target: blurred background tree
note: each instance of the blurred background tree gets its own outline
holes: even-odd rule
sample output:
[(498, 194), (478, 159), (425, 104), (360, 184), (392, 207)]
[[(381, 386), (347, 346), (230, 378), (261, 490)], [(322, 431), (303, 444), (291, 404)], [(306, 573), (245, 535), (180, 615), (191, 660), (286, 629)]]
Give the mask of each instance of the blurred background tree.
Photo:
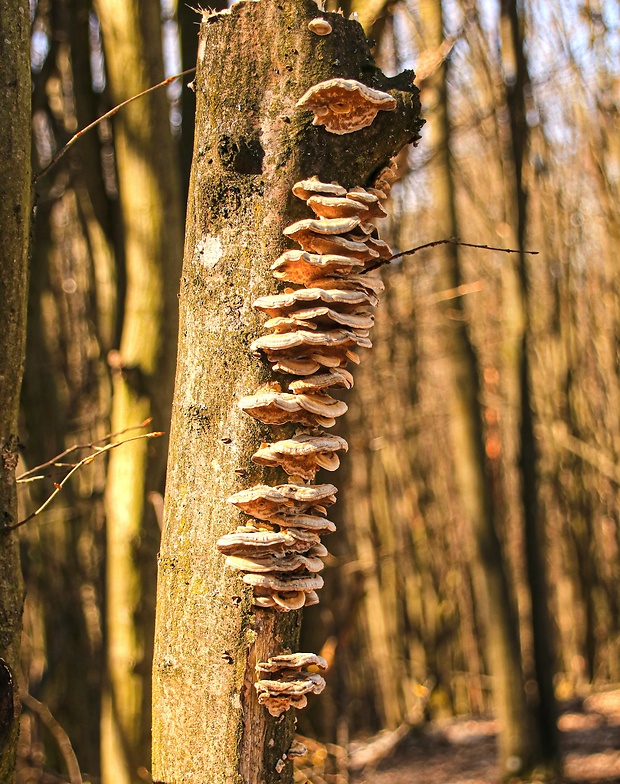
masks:
[[(415, 68), (428, 122), (420, 146), (401, 155), (386, 228), (396, 251), (458, 233), (463, 240), (518, 249), (516, 256), (467, 248), (434, 248), (396, 261), (383, 271), (387, 290), (378, 312), (372, 355), (363, 358), (345, 423), (351, 450), (338, 477), (340, 529), (328, 543), (332, 552), (321, 605), (306, 612), (304, 649), (322, 651), (332, 661), (328, 689), (299, 720), (303, 733), (343, 745), (353, 737), (399, 726), (417, 713), (423, 696), (427, 719), (501, 709), (498, 677), (503, 671), (520, 694), (519, 731), (542, 742), (542, 756), (555, 757), (554, 702), (594, 685), (620, 682), (619, 505), (620, 405), (617, 248), (620, 237), (620, 45), (618, 4), (445, 0), (441, 4), (411, 0), (329, 0), (327, 9), (359, 14), (385, 73)], [(26, 362), (21, 412), (24, 469), (38, 465), (72, 444), (87, 444), (153, 416), (155, 429), (168, 431), (184, 202), (191, 160), (193, 92), (178, 82), (123, 110), (82, 139), (36, 186)], [(48, 509), (20, 530), (26, 592), (22, 656), (27, 688), (48, 705), (70, 736), (83, 769), (99, 777), (105, 749), (105, 782), (149, 781), (148, 704), (155, 571), (165, 452), (162, 440), (140, 442), (82, 468)], [(124, 98), (195, 63), (198, 14), (185, 5), (79, 0), (40, 0), (31, 3), (33, 169), (40, 172), (73, 134)], [(22, 717), (20, 781), (29, 781), (42, 766), (61, 771), (63, 762), (29, 713)], [(61, 473), (21, 488), (22, 518), (45, 500)]]

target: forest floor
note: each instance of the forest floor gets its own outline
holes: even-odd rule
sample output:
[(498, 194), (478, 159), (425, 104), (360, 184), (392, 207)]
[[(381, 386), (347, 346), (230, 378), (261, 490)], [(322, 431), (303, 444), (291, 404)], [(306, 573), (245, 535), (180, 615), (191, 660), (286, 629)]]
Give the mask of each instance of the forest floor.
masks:
[[(296, 761), (295, 784), (498, 784), (500, 773), (496, 761), (496, 744), (497, 722), (490, 717), (461, 717), (436, 721), (413, 730), (406, 726), (395, 731), (381, 733), (368, 741), (351, 744), (348, 752), (340, 746), (323, 746), (307, 738), (300, 738), (308, 747), (308, 755)], [(583, 698), (575, 698), (562, 704), (559, 725), (564, 766), (563, 777), (547, 784), (620, 784), (620, 688), (597, 692)], [(357, 768), (357, 773), (347, 773), (347, 769)]]
[[(496, 723), (489, 719), (464, 718), (434, 722), (420, 734), (410, 734), (390, 757), (379, 764), (376, 770), (368, 769), (355, 781), (366, 784), (493, 784), (499, 780), (499, 771), (496, 764)], [(559, 723), (564, 761), (564, 782), (572, 784), (620, 784), (620, 689), (593, 694), (582, 700), (574, 700), (564, 705)]]

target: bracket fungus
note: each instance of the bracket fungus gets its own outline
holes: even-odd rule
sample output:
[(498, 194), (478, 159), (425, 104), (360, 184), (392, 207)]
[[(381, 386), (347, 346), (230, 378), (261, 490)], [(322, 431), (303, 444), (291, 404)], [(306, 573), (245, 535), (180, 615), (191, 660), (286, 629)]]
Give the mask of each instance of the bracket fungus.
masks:
[(356, 217), (363, 219), (367, 216), (369, 211), (367, 205), (353, 198), (343, 197), (332, 197), (317, 195), (306, 200), (308, 205), (319, 218), (332, 219), (339, 218)]
[(294, 393), (310, 393), (319, 391), (333, 386), (348, 389), (352, 388), (354, 382), (352, 374), (347, 369), (340, 367), (335, 368), (329, 368), (328, 372), (315, 374), (297, 379), (289, 384), (290, 391)]
[(328, 670), (328, 664), (326, 660), (318, 654), (306, 652), (296, 652), (298, 653), (282, 654), (269, 657), (267, 662), (259, 662), (256, 666), (257, 672), (264, 672), (299, 671), (305, 668), (312, 667), (322, 670)]
[(269, 390), (250, 396), (245, 396), (239, 400), (239, 407), (247, 413), (265, 424), (279, 425), (291, 422), (314, 427), (321, 425), (329, 428), (335, 424), (335, 418), (342, 415), (348, 410), (348, 406), (342, 401), (337, 400), (326, 394), (300, 394), (286, 393), (275, 390)]
[(305, 219), (291, 225), (284, 230), (285, 235), (291, 238), (301, 246), (303, 250), (322, 255), (347, 255), (351, 258), (361, 261), (368, 261), (378, 257), (378, 254), (361, 242), (351, 239), (345, 235), (358, 226), (360, 222), (359, 218), (346, 218), (344, 219)]
[(273, 466), (280, 466), (287, 474), (300, 476), (305, 480), (314, 480), (317, 471), (321, 468), (333, 471), (339, 467), (340, 462), (338, 457), (335, 453), (340, 450), (347, 451), (348, 445), (344, 438), (337, 436), (331, 436), (324, 433), (314, 434), (300, 433), (291, 438), (269, 444), (263, 444), (259, 450), (253, 455), (252, 460), (260, 465)]
[[(286, 654), (270, 657), (267, 662), (259, 662), (256, 666), (257, 673), (270, 673), (275, 677), (269, 678), (260, 678), (254, 684), (259, 696), (259, 703), (264, 704), (271, 714), (276, 717), (291, 707), (301, 708), (306, 706), (307, 700), (306, 695), (311, 693), (320, 694), (325, 687), (325, 679), (317, 672), (309, 671), (305, 669), (311, 667), (316, 670), (326, 670), (328, 665), (325, 659), (315, 654), (301, 652), (294, 654)], [(305, 749), (299, 748), (295, 755), (305, 753)]]
[(336, 499), (337, 488), (331, 484), (317, 485), (313, 486), (289, 484), (275, 486), (259, 485), (238, 492), (227, 499), (236, 506), (247, 514), (261, 520), (268, 520), (273, 516), (279, 514), (296, 514), (307, 511), (318, 506), (326, 507), (335, 503)]
[(308, 23), (308, 27), (310, 31), (320, 36), (324, 36), (329, 35), (332, 31), (332, 27), (330, 23), (325, 19), (321, 17), (317, 17)]
[(290, 250), (281, 255), (271, 267), (274, 277), (278, 279), (303, 285), (307, 287), (311, 287), (315, 279), (325, 276), (346, 276), (350, 271), (363, 271), (364, 265), (359, 260), (340, 255), (324, 255), (310, 254), (304, 251)]
[(282, 294), (262, 297), (253, 302), (253, 307), (266, 313), (272, 317), (286, 315), (295, 309), (301, 307), (307, 307), (306, 303), (314, 304), (318, 302), (324, 303), (329, 306), (337, 307), (340, 311), (361, 306), (374, 304), (373, 300), (367, 293), (357, 290), (334, 289), (328, 290), (317, 287), (293, 291), (289, 291)]
[(323, 183), (316, 176), (311, 178), (297, 182), (293, 185), (292, 190), (293, 194), (299, 199), (306, 200), (312, 196), (317, 194), (321, 195), (344, 196), (347, 192), (346, 188), (335, 183)]
[(324, 125), (327, 132), (340, 135), (351, 133), (371, 125), (380, 110), (390, 111), (396, 109), (396, 101), (390, 94), (369, 87), (353, 79), (334, 78), (312, 86), (297, 103), (297, 108), (311, 110), (314, 114), (313, 125)]
[[(281, 469), (290, 476), (289, 483), (274, 486), (257, 485), (234, 494), (228, 500), (252, 519), (216, 542), (228, 568), (241, 573), (243, 582), (252, 587), (254, 607), (271, 612), (292, 612), (318, 603), (326, 550), (320, 538), (337, 528), (326, 516), (328, 507), (335, 503), (337, 488), (330, 484), (313, 485), (318, 469), (336, 470), (348, 445), (343, 438), (322, 432), (318, 426), (331, 427), (347, 409), (347, 404), (328, 394), (332, 387), (350, 389), (354, 378), (345, 365), (361, 361), (355, 349), (372, 347), (368, 335), (375, 321), (371, 311), (384, 287), (378, 272), (371, 267), (377, 259), (389, 258), (392, 250), (380, 239), (373, 221), (386, 215), (380, 201), (388, 194), (395, 174), (392, 164), (381, 169), (371, 188), (355, 187), (348, 190), (336, 183), (323, 183), (316, 176), (294, 184), (293, 194), (306, 202), (316, 216), (293, 223), (283, 233), (302, 248), (284, 252), (271, 267), (274, 277), (296, 285), (279, 294), (259, 297), (252, 306), (267, 315), (263, 334), (252, 342), (249, 350), (268, 359), (274, 371), (293, 377), (285, 393), (279, 383), (272, 382), (239, 399), (238, 405), (244, 412), (268, 425), (296, 424), (302, 427), (290, 437), (261, 445), (251, 458), (257, 464)], [(379, 109), (394, 109), (394, 98), (352, 80), (335, 79), (312, 88), (299, 103), (316, 110), (315, 124), (323, 123), (334, 133), (346, 133), (371, 123)], [(257, 665), (257, 671), (275, 675), (255, 682), (259, 702), (275, 717), (292, 707), (301, 708), (307, 704), (307, 693), (321, 693), (326, 681), (316, 672), (307, 672), (303, 668), (325, 669), (328, 663), (314, 653), (276, 655)], [(336, 130), (328, 127), (334, 117)]]

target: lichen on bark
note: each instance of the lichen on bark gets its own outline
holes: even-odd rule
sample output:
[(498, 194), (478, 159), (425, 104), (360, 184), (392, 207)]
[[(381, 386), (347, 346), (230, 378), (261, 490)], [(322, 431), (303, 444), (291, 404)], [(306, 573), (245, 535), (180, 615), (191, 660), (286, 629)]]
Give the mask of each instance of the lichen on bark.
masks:
[[(326, 14), (334, 31), (328, 36), (316, 36), (307, 27), (318, 11), (313, 0), (245, 0), (223, 14), (203, 15), (195, 87), (197, 96), (196, 136), (189, 198), (184, 265), (181, 284), (179, 349), (159, 576), (154, 671), (153, 778), (156, 782), (268, 784), (293, 781), (290, 760), (279, 774), (274, 765), (288, 749), (294, 731), (292, 710), (277, 722), (259, 705), (252, 685), (254, 663), (298, 645), (299, 612), (281, 615), (251, 607), (251, 594), (238, 575), (227, 570), (214, 542), (241, 522), (243, 517), (225, 499), (234, 492), (261, 482), (272, 484), (283, 481), (275, 469), (261, 469), (250, 461), (252, 453), (274, 432), (239, 411), (237, 401), (271, 376), (263, 362), (250, 354), (249, 345), (262, 331), (261, 320), (251, 306), (255, 298), (278, 290), (268, 267), (287, 246), (282, 231), (287, 224), (306, 215), (303, 203), (290, 195), (293, 182), (312, 175), (350, 187), (367, 184), (378, 169), (405, 144), (419, 137), (419, 103), (410, 72), (389, 80), (373, 64), (361, 26), (336, 14)], [(334, 136), (311, 124), (313, 114), (294, 108), (309, 86), (333, 77), (353, 78), (395, 96), (397, 109), (381, 113), (369, 128), (347, 136)]]

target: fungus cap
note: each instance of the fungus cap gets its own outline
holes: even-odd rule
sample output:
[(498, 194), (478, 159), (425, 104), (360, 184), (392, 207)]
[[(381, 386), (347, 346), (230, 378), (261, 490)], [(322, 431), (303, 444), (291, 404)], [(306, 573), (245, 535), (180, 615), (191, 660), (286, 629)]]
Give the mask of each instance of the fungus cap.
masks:
[(297, 475), (307, 480), (313, 480), (320, 466), (335, 471), (339, 464), (338, 458), (333, 454), (337, 450), (348, 451), (348, 444), (344, 439), (338, 436), (331, 436), (323, 433), (318, 435), (306, 434), (299, 434), (291, 438), (269, 444), (263, 444), (259, 450), (252, 456), (252, 460), (260, 465), (273, 466), (279, 466), (290, 475)]
[(278, 279), (300, 284), (307, 287), (311, 287), (315, 278), (327, 275), (345, 275), (351, 271), (360, 271), (363, 267), (363, 263), (358, 260), (341, 255), (327, 254), (322, 255), (312, 254), (299, 250), (290, 250), (281, 255), (271, 267), (274, 276)]
[(287, 484), (275, 486), (259, 485), (238, 492), (226, 500), (246, 513), (261, 520), (268, 520), (273, 516), (279, 514), (293, 515), (315, 508), (320, 504), (326, 506), (332, 505), (336, 499), (337, 488), (333, 484), (311, 485), (300, 485)]
[(350, 217), (342, 217), (319, 219), (312, 219), (314, 218), (300, 220), (284, 229), (283, 234), (296, 240), (296, 236), (301, 232), (309, 231), (323, 235), (338, 235), (352, 231), (360, 222), (360, 218), (355, 215)]
[(322, 36), (329, 35), (332, 31), (332, 26), (328, 21), (321, 17), (317, 17), (308, 23), (308, 27), (310, 31), (318, 35)]
[(324, 583), (323, 578), (318, 574), (307, 574), (288, 576), (279, 576), (273, 573), (259, 574), (253, 574), (249, 573), (244, 575), (243, 580), (248, 585), (266, 588), (270, 588), (275, 591), (303, 591), (316, 590), (322, 588)]
[[(303, 346), (312, 346), (333, 348), (342, 346), (361, 345), (368, 348), (366, 336), (360, 336), (350, 330), (339, 329), (322, 332), (315, 332), (304, 329), (299, 329), (291, 332), (279, 332), (263, 335), (252, 342), (250, 348), (254, 352), (259, 350), (284, 351)], [(288, 409), (288, 402), (282, 407)]]
[(374, 326), (374, 317), (368, 313), (342, 313), (337, 310), (322, 306), (297, 311), (295, 311), (288, 317), (278, 316), (267, 321), (264, 325), (265, 329), (274, 330), (281, 333), (297, 329), (317, 329), (317, 322), (322, 324), (331, 322), (348, 328), (357, 334), (367, 336), (367, 331)]
[(256, 556), (260, 553), (283, 553), (291, 542), (289, 537), (282, 533), (271, 531), (239, 531), (221, 536), (216, 545), (221, 553), (241, 556), (246, 555)]
[(306, 596), (305, 592), (301, 591), (283, 592), (276, 592), (273, 593), (272, 597), (274, 601), (274, 608), (280, 611), (285, 612), (302, 609), (305, 604)]
[[(316, 515), (301, 513), (296, 514), (283, 514), (275, 515), (270, 519), (273, 523), (278, 525), (287, 532), (289, 532), (293, 537), (302, 530), (322, 535), (332, 533), (336, 531), (336, 525), (331, 521), (324, 517)], [(308, 551), (307, 555), (317, 555), (323, 558), (326, 552), (322, 555), (323, 552), (322, 547), (318, 549), (312, 548), (312, 552)]]
[(264, 705), (271, 715), (275, 717), (279, 717), (283, 713), (293, 707), (299, 709), (306, 707), (307, 703), (307, 699), (305, 695), (301, 695), (296, 697), (290, 696), (281, 696), (279, 697), (271, 696), (267, 693), (262, 693), (258, 695), (258, 702)]
[(335, 288), (343, 290), (350, 290), (360, 292), (366, 292), (371, 299), (371, 304), (375, 305), (379, 302), (376, 296), (371, 297), (371, 293), (375, 295), (384, 291), (385, 287), (378, 273), (372, 272), (368, 274), (353, 274), (346, 277), (348, 278), (322, 278), (315, 280), (314, 284), (324, 290)]
[(346, 404), (333, 398), (326, 394), (320, 395), (293, 394), (270, 390), (241, 398), (238, 405), (244, 412), (266, 424), (284, 424), (290, 422), (302, 424), (311, 427), (319, 425), (330, 427), (336, 423), (334, 418), (343, 415), (348, 409)]
[(351, 240), (337, 234), (321, 234), (314, 231), (310, 226), (301, 224), (319, 223), (323, 221), (314, 221), (310, 220), (301, 221), (288, 228), (295, 230), (288, 235), (305, 250), (322, 255), (346, 255), (353, 259), (368, 261), (377, 258), (377, 254), (362, 243)]
[(257, 556), (243, 556), (231, 555), (226, 557), (226, 565), (235, 570), (256, 573), (265, 573), (269, 572), (284, 573), (293, 572), (304, 568), (313, 573), (321, 571), (324, 567), (322, 560), (316, 556), (306, 556), (299, 553), (288, 553), (282, 555), (268, 554)]
[(260, 672), (276, 672), (284, 670), (300, 670), (306, 667), (315, 666), (322, 670), (328, 670), (328, 663), (324, 658), (317, 654), (309, 652), (298, 652), (296, 653), (275, 655), (268, 658), (268, 662), (258, 662), (255, 669)]
[(386, 188), (373, 187), (368, 189), (368, 192), (376, 196), (379, 200), (383, 200), (387, 199), (390, 191)]
[(351, 373), (344, 368), (339, 367), (332, 368), (326, 373), (315, 374), (304, 378), (293, 381), (289, 385), (290, 391), (294, 393), (301, 393), (314, 392), (334, 386), (350, 389), (353, 385), (353, 377)]
[(316, 556), (323, 558), (327, 557), (330, 554), (324, 544), (321, 542), (311, 548), (306, 554)]
[(319, 603), (319, 599), (318, 595), (315, 591), (311, 591), (306, 594), (305, 606), (311, 606), (315, 605)]
[(354, 291), (344, 287), (347, 283), (343, 280), (343, 287), (338, 289), (337, 279), (333, 279), (333, 285), (328, 288), (315, 287), (286, 292), (282, 294), (260, 297), (253, 303), (253, 307), (272, 316), (280, 316), (287, 315), (292, 309), (303, 309), (307, 307), (307, 303), (324, 303), (329, 306), (337, 306), (339, 310), (344, 310), (343, 306), (348, 306), (356, 310), (361, 306), (374, 304), (374, 299), (362, 291)]
[(318, 194), (334, 196), (344, 196), (347, 192), (345, 188), (335, 183), (323, 183), (315, 176), (305, 180), (299, 181), (293, 185), (292, 190), (293, 194), (299, 199), (306, 200), (312, 196)]
[(298, 359), (279, 356), (272, 366), (274, 371), (294, 375), (304, 376), (312, 374), (321, 369), (321, 365), (312, 359)]
[(392, 255), (392, 250), (386, 242), (373, 236), (367, 235), (365, 239), (365, 244), (377, 254), (379, 258), (386, 261), (391, 259)]
[(313, 125), (325, 125), (326, 131), (340, 135), (351, 133), (371, 125), (380, 110), (395, 110), (397, 101), (389, 94), (369, 87), (353, 79), (334, 78), (312, 86), (297, 103), (298, 108), (310, 110), (314, 113)]
[(362, 219), (368, 214), (368, 205), (349, 197), (329, 197), (320, 195), (316, 195), (308, 199), (307, 204), (319, 218), (330, 219), (343, 218), (356, 216)]
[(278, 679), (262, 679), (255, 682), (254, 686), (259, 693), (281, 696), (281, 695), (294, 696), (311, 693), (320, 694), (325, 687), (325, 680), (319, 673), (307, 673), (296, 673), (293, 677)]
[(272, 595), (268, 596), (253, 596), (253, 604), (258, 607), (265, 609), (273, 608), (275, 606), (275, 602)]

